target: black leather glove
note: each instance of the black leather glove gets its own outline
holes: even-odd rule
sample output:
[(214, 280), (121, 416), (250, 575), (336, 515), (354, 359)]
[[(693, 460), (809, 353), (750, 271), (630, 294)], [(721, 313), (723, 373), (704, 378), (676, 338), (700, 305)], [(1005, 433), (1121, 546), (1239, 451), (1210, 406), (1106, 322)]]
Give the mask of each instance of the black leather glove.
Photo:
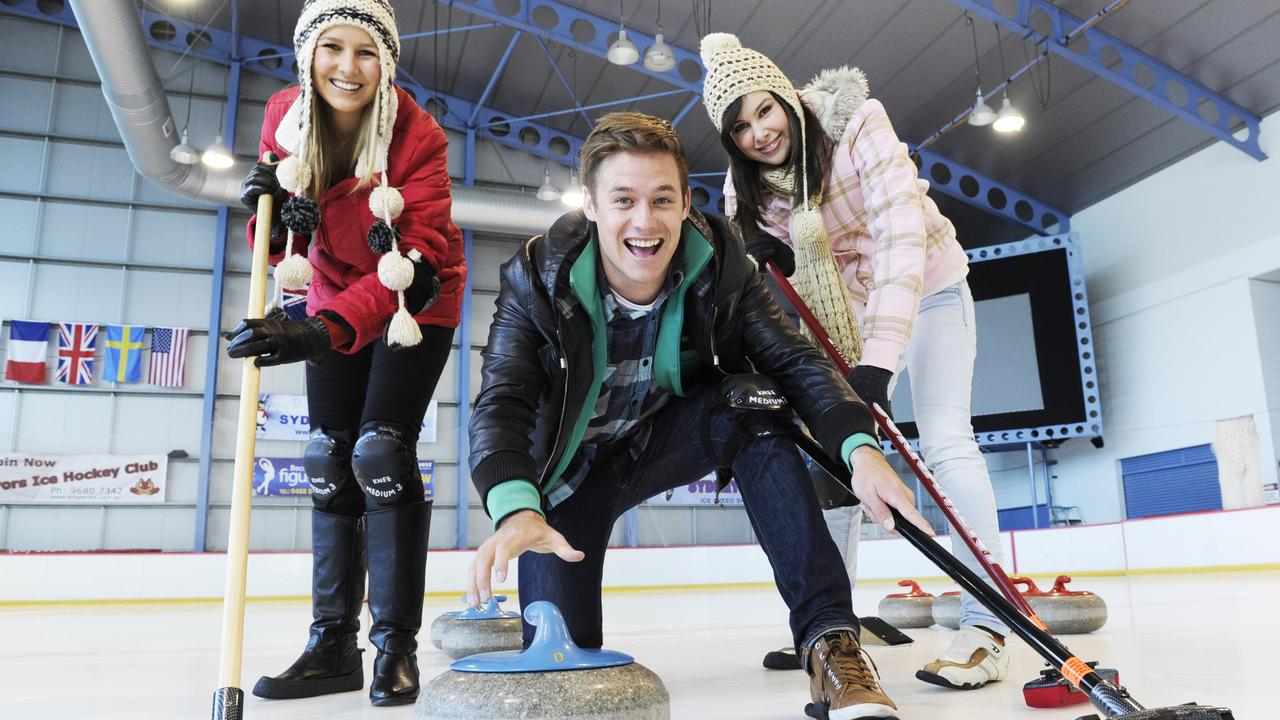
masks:
[(425, 261), (414, 262), (414, 275), (411, 285), (404, 290), (406, 310), (415, 315), (422, 312), (431, 306), (438, 299), (440, 291), (440, 283), (436, 271)]
[(227, 352), (230, 358), (243, 358), (256, 355), (254, 362), (257, 367), (273, 366), (305, 360), (315, 362), (331, 349), (330, 333), (324, 321), (317, 317), (311, 317), (298, 321), (273, 313), (267, 317), (259, 319), (246, 319), (225, 336), (230, 342)]
[(761, 272), (765, 272), (765, 262), (771, 259), (776, 263), (785, 276), (790, 277), (795, 273), (795, 258), (793, 250), (785, 243), (773, 236), (766, 233), (760, 233), (752, 240), (746, 241), (746, 252), (755, 260)]
[(284, 203), (289, 197), (289, 192), (281, 187), (277, 178), (274, 162), (276, 158), (272, 155), (269, 157), (273, 164), (269, 164), (262, 162), (255, 163), (242, 185), (240, 200), (251, 212), (256, 212), (258, 198), (264, 194), (270, 194), (274, 197), (272, 222), (273, 236), (277, 227), (283, 230), (280, 220), (280, 212)]
[(889, 383), (894, 373), (882, 368), (868, 365), (859, 365), (853, 369), (847, 377), (847, 381), (855, 392), (869, 408), (873, 403), (879, 405), (886, 415), (892, 419), (892, 412), (890, 402), (887, 394)]

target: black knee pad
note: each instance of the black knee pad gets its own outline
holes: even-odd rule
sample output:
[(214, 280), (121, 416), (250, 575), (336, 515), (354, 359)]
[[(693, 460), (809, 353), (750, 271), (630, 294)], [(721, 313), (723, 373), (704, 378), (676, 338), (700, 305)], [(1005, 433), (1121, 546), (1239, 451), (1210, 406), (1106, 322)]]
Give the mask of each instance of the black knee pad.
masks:
[(354, 482), (351, 465), (352, 435), (351, 431), (333, 431), (322, 427), (312, 431), (303, 456), (304, 466), (311, 486), (313, 502), (319, 510), (329, 508), (343, 493), (344, 488), (352, 487)]
[(423, 497), (422, 479), (417, 466), (416, 450), (413, 444), (413, 436), (401, 426), (395, 423), (372, 421), (361, 427), (361, 434), (355, 445), (352, 457), (352, 466), (355, 476), (364, 492), (379, 505), (397, 505), (421, 501)]

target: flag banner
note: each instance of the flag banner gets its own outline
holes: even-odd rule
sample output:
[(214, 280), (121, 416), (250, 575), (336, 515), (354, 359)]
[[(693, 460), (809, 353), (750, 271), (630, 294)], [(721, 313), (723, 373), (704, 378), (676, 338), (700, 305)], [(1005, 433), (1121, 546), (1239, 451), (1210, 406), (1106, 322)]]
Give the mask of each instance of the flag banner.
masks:
[(153, 385), (164, 387), (183, 387), (185, 383), (185, 370), (189, 329), (185, 328), (156, 327), (152, 329), (151, 355), (148, 382)]
[[(714, 471), (704, 477), (691, 483), (673, 489), (649, 499), (646, 504), (655, 505), (692, 506), (714, 505), (716, 501), (716, 477)], [(735, 480), (731, 482), (719, 493), (719, 504), (729, 506), (735, 506), (744, 504)]]
[(104, 380), (119, 383), (141, 383), (141, 356), (144, 345), (143, 340), (146, 328), (142, 326), (122, 325), (108, 325), (105, 360)]
[[(294, 496), (309, 495), (312, 489), (306, 474), (303, 460), (299, 458), (257, 457), (254, 465), (253, 492), (254, 496)], [(434, 497), (434, 460), (419, 460), (418, 464), (424, 487), (425, 499), (430, 500)]]
[(98, 326), (92, 323), (58, 323), (59, 344), (56, 374), (57, 381), (74, 385), (90, 385), (92, 381), (92, 370), (96, 347), (96, 341)]
[(159, 503), (164, 501), (167, 473), (167, 457), (163, 455), (143, 455), (125, 456), (103, 455), (66, 456), (5, 453), (0, 455), (0, 505), (11, 503), (83, 502), (88, 503)]
[(45, 362), (47, 353), (49, 323), (36, 321), (11, 320), (7, 360), (5, 370), (5, 379), (22, 383), (43, 384), (47, 383)]
[(289, 318), (295, 320), (304, 320), (307, 316), (307, 289), (303, 288), (299, 290), (282, 289), (282, 307)]
[[(310, 428), (307, 401), (305, 395), (261, 394), (257, 410), (257, 440), (296, 440), (305, 441), (309, 440)], [(429, 404), (420, 431), (418, 444), (430, 444), (437, 441), (438, 403), (434, 398)]]

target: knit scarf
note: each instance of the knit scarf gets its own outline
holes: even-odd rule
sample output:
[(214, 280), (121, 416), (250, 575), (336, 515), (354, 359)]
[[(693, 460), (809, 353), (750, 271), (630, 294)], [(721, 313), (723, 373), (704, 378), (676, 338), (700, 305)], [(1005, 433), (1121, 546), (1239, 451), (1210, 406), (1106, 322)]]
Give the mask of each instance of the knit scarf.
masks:
[[(821, 188), (810, 199), (809, 209), (793, 207), (790, 218), (790, 231), (791, 243), (796, 256), (796, 271), (794, 279), (796, 290), (835, 344), (852, 366), (859, 361), (863, 350), (862, 337), (854, 317), (847, 289), (838, 269), (820, 213), (821, 193)], [(796, 180), (794, 171), (789, 167), (773, 166), (761, 170), (761, 180), (769, 191), (789, 199), (794, 198)], [(814, 339), (805, 326), (804, 333)]]

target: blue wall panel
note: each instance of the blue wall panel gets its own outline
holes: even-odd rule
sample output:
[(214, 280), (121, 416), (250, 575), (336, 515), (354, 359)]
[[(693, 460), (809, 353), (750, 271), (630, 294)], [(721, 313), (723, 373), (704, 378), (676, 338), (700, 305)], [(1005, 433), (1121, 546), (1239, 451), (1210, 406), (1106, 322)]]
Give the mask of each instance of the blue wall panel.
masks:
[(1035, 509), (1038, 516), (1038, 525), (1033, 517), (1031, 505), (999, 509), (997, 513), (1000, 531), (1008, 531), (1051, 527), (1049, 506), (1045, 504), (1038, 504)]
[(1123, 459), (1121, 463), (1127, 515), (1129, 519), (1172, 514), (1221, 509), (1222, 504), (1216, 459), (1209, 445), (1202, 445)]

